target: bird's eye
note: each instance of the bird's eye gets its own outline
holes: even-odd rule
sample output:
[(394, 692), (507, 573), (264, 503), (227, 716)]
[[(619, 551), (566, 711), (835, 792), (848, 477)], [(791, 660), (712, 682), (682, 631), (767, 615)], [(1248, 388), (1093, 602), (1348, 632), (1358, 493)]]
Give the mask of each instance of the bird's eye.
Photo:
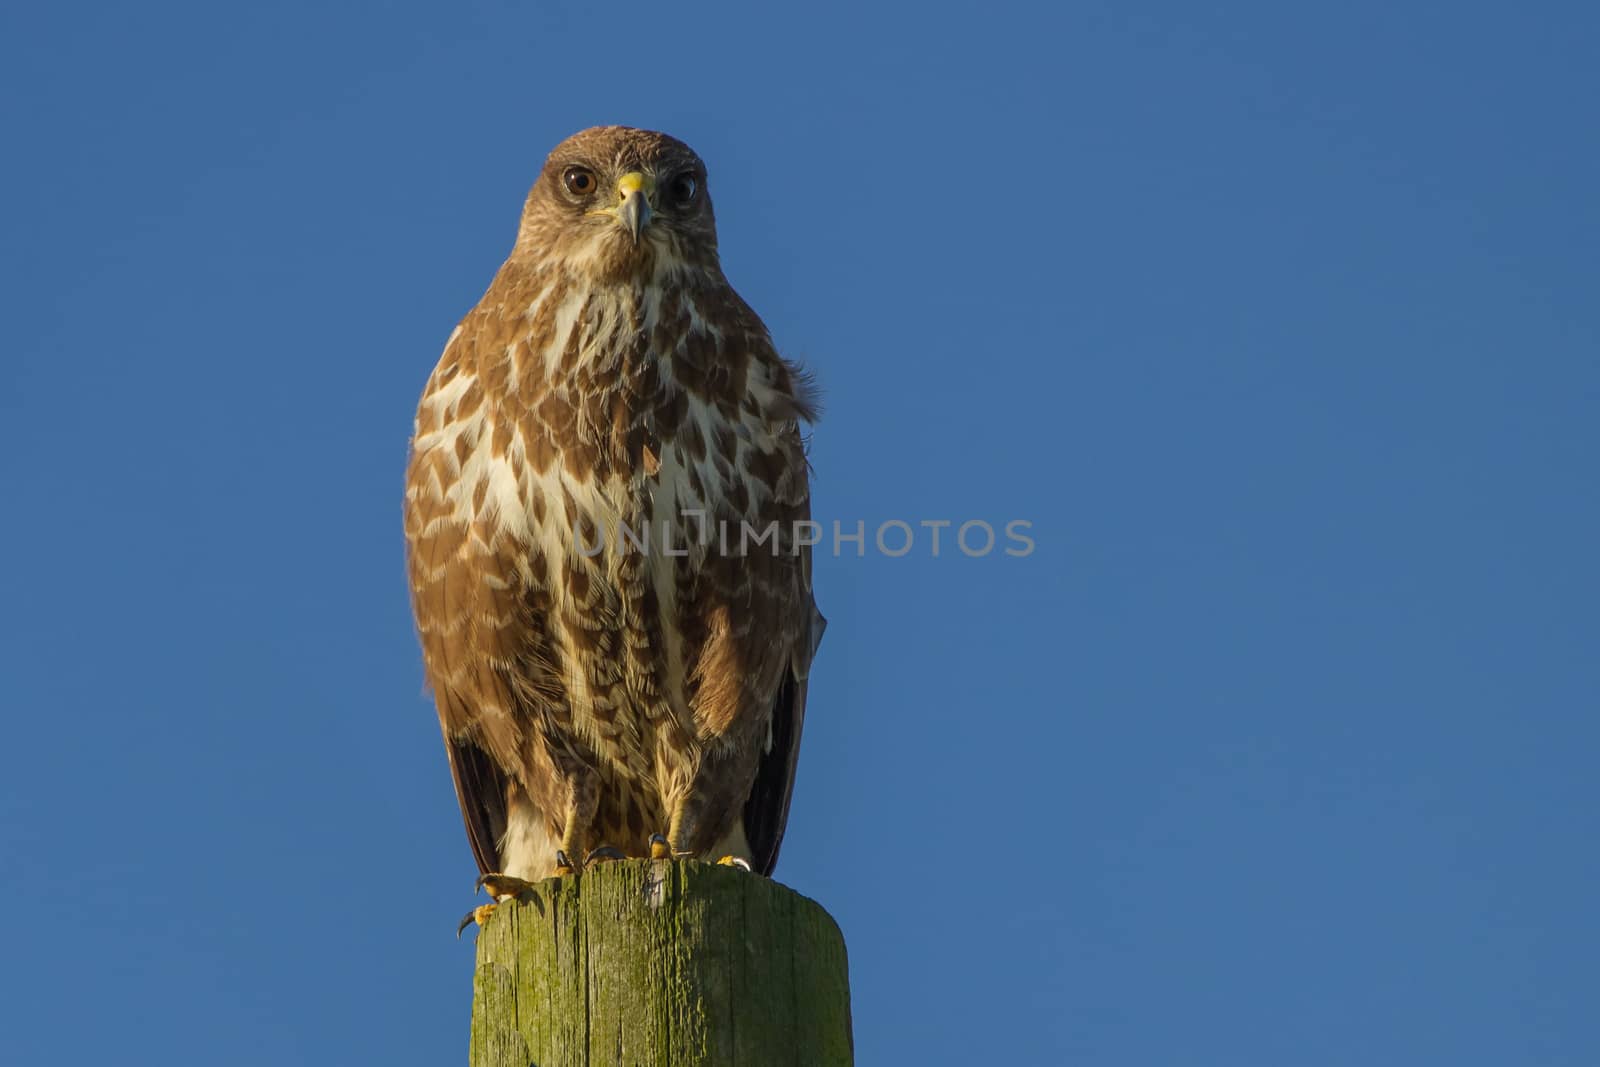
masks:
[(580, 166), (567, 167), (563, 175), (563, 182), (568, 192), (575, 196), (587, 196), (593, 193), (598, 187), (598, 183), (594, 173), (590, 169)]
[(686, 207), (693, 203), (699, 193), (699, 186), (694, 174), (685, 173), (679, 175), (672, 180), (668, 189), (669, 195), (673, 203), (680, 207)]

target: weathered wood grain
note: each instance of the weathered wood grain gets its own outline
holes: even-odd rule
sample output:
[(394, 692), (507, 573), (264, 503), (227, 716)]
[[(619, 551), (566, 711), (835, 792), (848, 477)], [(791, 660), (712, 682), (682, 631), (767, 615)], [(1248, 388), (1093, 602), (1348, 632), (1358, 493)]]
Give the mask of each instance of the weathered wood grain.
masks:
[(597, 865), (581, 875), (547, 880), (526, 896), (497, 908), (478, 935), (470, 1062), (473, 1067), (736, 1067), (834, 1067), (853, 1063), (846, 952), (839, 928), (819, 905), (775, 882), (737, 869), (690, 861), (629, 860)]

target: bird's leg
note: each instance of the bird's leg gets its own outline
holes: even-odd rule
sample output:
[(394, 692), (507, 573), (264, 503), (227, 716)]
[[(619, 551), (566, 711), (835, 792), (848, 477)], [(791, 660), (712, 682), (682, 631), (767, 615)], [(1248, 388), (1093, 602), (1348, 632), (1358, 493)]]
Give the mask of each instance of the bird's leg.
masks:
[(686, 805), (681, 800), (671, 806), (669, 818), (669, 828), (664, 841), (668, 855), (672, 858), (684, 859), (693, 857), (695, 853), (691, 850), (685, 848), (686, 836), (690, 831), (690, 827), (686, 826)]
[(578, 867), (571, 858), (585, 856), (582, 846), (586, 834), (569, 824), (567, 832), (563, 834), (563, 846), (556, 851), (554, 875), (563, 876), (574, 874)]
[(717, 840), (703, 843), (698, 850), (691, 846), (685, 848), (691, 841), (704, 838), (699, 810), (693, 810), (689, 803), (680, 803), (672, 813), (671, 854), (676, 857), (719, 856), (716, 862), (720, 865), (733, 866), (748, 872), (752, 870), (751, 864), (745, 857), (750, 851), (742, 827), (736, 823), (734, 828)]
[(570, 782), (560, 847), (557, 851), (555, 875), (563, 876), (574, 873), (577, 868), (572, 861), (572, 857), (586, 857), (585, 866), (593, 856), (584, 850), (588, 831), (598, 806), (599, 795), (597, 785), (590, 777), (573, 777)]

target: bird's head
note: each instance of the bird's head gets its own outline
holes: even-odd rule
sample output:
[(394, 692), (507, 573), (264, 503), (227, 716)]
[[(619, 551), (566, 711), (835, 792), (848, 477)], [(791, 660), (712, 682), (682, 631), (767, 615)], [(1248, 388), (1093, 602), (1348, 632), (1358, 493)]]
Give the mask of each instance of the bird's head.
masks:
[(526, 201), (517, 247), (520, 253), (548, 261), (561, 260), (571, 269), (608, 281), (643, 280), (676, 269), (691, 270), (717, 264), (716, 233), (703, 162), (687, 145), (662, 133), (615, 126), (591, 128), (566, 139), (553, 150)]

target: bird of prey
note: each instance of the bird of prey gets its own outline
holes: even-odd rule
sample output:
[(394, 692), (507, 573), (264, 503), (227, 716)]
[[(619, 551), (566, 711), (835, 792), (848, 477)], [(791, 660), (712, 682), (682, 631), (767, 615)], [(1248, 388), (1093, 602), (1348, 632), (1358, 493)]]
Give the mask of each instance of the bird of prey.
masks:
[(824, 625), (812, 597), (809, 541), (793, 532), (809, 525), (809, 490), (801, 424), (816, 417), (809, 379), (776, 351), (767, 328), (722, 274), (705, 165), (686, 144), (658, 132), (602, 126), (578, 133), (554, 148), (527, 197), (514, 247), (482, 298), (453, 332), (419, 402), (407, 476), (405, 519), (410, 587), (423, 654), (471, 847), (491, 895), (502, 900), (537, 880), (604, 858), (651, 855), (730, 858), (767, 875), (776, 862), (790, 803), (811, 662)]

